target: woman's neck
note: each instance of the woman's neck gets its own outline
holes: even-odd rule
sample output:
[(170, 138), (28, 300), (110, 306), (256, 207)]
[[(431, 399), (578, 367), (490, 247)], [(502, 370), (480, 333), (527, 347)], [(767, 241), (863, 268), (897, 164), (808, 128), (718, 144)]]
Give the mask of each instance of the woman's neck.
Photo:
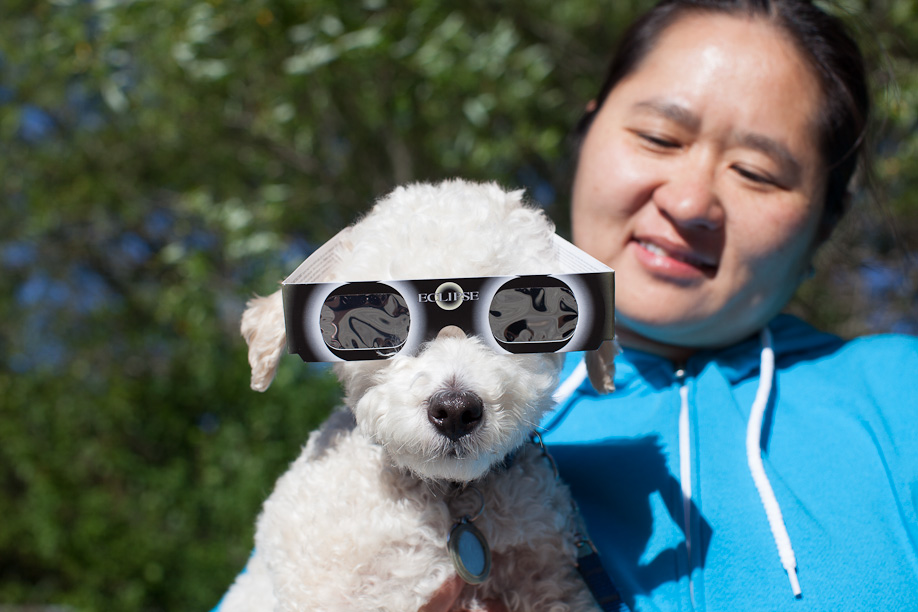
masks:
[(621, 346), (638, 350), (660, 356), (669, 360), (676, 364), (683, 364), (698, 350), (694, 348), (668, 344), (656, 341), (636, 333), (620, 325), (616, 325), (616, 335)]

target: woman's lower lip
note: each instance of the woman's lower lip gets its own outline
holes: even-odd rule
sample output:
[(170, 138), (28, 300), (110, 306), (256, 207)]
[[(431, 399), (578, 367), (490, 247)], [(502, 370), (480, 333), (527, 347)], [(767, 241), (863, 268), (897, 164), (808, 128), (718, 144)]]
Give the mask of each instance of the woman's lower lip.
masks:
[(638, 241), (632, 241), (629, 245), (639, 263), (654, 276), (665, 277), (678, 280), (694, 280), (712, 277), (716, 270), (713, 266), (698, 265), (687, 262), (649, 250)]

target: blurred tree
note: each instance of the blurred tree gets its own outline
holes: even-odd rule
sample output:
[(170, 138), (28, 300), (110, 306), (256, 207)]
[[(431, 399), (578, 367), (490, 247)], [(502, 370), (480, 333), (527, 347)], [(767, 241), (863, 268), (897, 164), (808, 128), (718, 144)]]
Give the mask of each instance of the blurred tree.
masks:
[[(308, 253), (397, 183), (458, 175), (526, 187), (566, 232), (567, 193), (571, 164), (566, 135), (597, 87), (615, 39), (648, 0), (470, 0), (459, 5), (429, 1), (232, 0), (3, 0), (0, 23), (0, 420), (0, 602), (23, 604), (64, 604), (80, 610), (202, 610), (213, 605), (246, 561), (258, 508), (276, 478), (338, 397), (328, 370), (286, 358), (268, 394), (251, 393), (238, 319), (248, 295), (269, 292)], [(836, 9), (859, 28), (876, 65), (879, 118), (875, 150), (882, 208), (864, 199), (824, 255), (820, 274), (804, 288), (794, 307), (818, 323), (844, 333), (891, 329), (918, 331), (918, 275), (904, 255), (918, 243), (918, 70), (918, 1), (857, 2)]]
[(836, 5), (821, 3), (845, 20), (858, 39), (871, 67), (875, 112), (873, 131), (867, 139), (872, 169), (861, 177), (862, 188), (855, 196), (852, 211), (817, 257), (815, 277), (801, 288), (791, 310), (826, 329), (847, 337), (885, 331), (918, 334), (918, 3), (914, 0), (846, 0)]

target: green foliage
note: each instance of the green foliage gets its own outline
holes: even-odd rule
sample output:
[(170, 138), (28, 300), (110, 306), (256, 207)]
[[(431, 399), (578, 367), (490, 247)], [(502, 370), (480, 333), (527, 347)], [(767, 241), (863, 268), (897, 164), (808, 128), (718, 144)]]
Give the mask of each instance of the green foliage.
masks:
[[(338, 400), (337, 386), (327, 370), (285, 358), (273, 387), (263, 396), (249, 390), (245, 347), (238, 333), (238, 318), (250, 294), (271, 292), (305, 255), (397, 183), (458, 175), (527, 187), (565, 231), (570, 162), (567, 135), (596, 89), (615, 39), (648, 0), (471, 0), (460, 5), (422, 0), (248, 0), (51, 0), (3, 0), (0, 17), (0, 442), (0, 603), (61, 604), (80, 610), (205, 610), (214, 604), (246, 561), (259, 505), (309, 433)], [(880, 129), (876, 142), (877, 180), (890, 223), (866, 200), (824, 254), (823, 272), (805, 287), (795, 308), (838, 331), (861, 332), (915, 320), (916, 271), (894, 269), (906, 245), (918, 245), (918, 58), (918, 2), (911, 0), (854, 3), (841, 9), (862, 32), (877, 69)], [(895, 272), (885, 285), (862, 273), (866, 264), (881, 275)]]
[(852, 209), (831, 240), (817, 256), (815, 277), (802, 286), (791, 310), (827, 329), (848, 337), (891, 330), (918, 334), (918, 214), (918, 3), (914, 0), (844, 0), (837, 3), (821, 3), (844, 20), (857, 37), (871, 68), (874, 108), (873, 132), (867, 138), (871, 168), (861, 176), (862, 189), (855, 196)]

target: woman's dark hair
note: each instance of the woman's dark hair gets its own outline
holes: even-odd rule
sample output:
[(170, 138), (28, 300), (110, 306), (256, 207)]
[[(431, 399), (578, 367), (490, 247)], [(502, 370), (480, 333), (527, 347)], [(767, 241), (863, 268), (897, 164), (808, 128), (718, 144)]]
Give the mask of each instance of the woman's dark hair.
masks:
[(840, 20), (824, 12), (809, 0), (663, 0), (631, 25), (624, 33), (593, 106), (580, 120), (575, 133), (581, 141), (609, 93), (624, 78), (633, 72), (656, 45), (665, 29), (683, 17), (693, 14), (712, 13), (766, 20), (784, 32), (808, 61), (820, 80), (823, 102), (819, 127), (821, 152), (828, 171), (822, 235), (825, 239), (848, 208), (849, 184), (859, 161), (869, 116), (870, 101), (864, 61), (858, 46), (848, 34)]

